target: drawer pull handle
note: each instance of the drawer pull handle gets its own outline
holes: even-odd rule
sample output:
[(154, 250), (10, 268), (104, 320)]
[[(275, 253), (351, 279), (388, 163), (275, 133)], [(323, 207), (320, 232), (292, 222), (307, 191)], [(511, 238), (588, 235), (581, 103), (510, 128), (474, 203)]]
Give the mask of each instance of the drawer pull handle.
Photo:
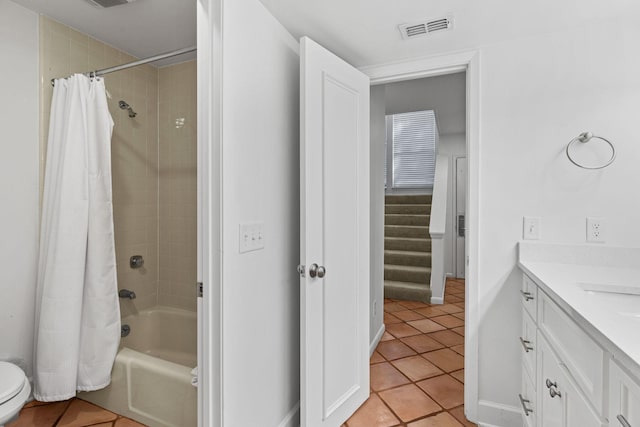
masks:
[(520, 394), (519, 393), (519, 398), (523, 409), (525, 414), (525, 416), (529, 416), (529, 413), (533, 413), (534, 412), (533, 409), (527, 408), (526, 404), (531, 402), (529, 401), (531, 400), (524, 399), (522, 395)]
[(527, 340), (524, 340), (521, 336), (520, 339), (522, 345), (524, 349), (527, 353), (535, 349), (533, 348), (535, 347), (530, 346), (531, 342)]
[(550, 389), (552, 387), (556, 387), (557, 389), (557, 384), (556, 382), (552, 382), (550, 379), (546, 379), (546, 387)]
[(626, 419), (623, 415), (619, 414), (618, 416), (617, 414), (617, 418), (620, 423), (623, 427), (631, 427), (631, 425)]
[(556, 396), (560, 398), (562, 397), (561, 393), (554, 387), (553, 387), (549, 389), (549, 393), (551, 397), (551, 398), (555, 398)]
[(525, 292), (521, 290), (522, 291), (520, 291), (523, 296), (525, 300), (525, 301), (529, 301), (534, 299), (534, 298), (531, 292)]

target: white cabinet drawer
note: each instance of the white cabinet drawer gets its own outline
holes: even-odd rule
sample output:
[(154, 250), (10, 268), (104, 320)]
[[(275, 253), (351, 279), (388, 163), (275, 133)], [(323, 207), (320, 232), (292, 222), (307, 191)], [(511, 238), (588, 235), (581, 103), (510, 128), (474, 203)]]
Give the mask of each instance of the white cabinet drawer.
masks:
[(521, 406), (521, 410), (523, 418), (523, 426), (528, 427), (536, 427), (536, 417), (537, 413), (536, 404), (536, 392), (530, 377), (523, 368), (522, 376), (521, 391), (519, 395), (519, 399)]
[(535, 375), (536, 369), (537, 327), (525, 310), (523, 310), (522, 317), (522, 327), (521, 336), (519, 337), (522, 354), (522, 360), (523, 368), (533, 381), (532, 384), (535, 388), (536, 384), (535, 380), (536, 376)]
[(536, 284), (525, 274), (523, 274), (523, 278), (522, 287), (520, 293), (523, 306), (535, 322), (536, 321), (537, 311), (536, 309), (538, 297), (538, 288)]
[[(604, 384), (605, 352), (568, 316), (541, 290), (538, 294), (538, 327), (547, 339), (558, 355), (561, 361), (566, 367), (581, 390), (596, 410), (599, 416), (604, 416)], [(538, 337), (538, 346), (540, 346), (540, 337)], [(539, 389), (543, 388), (541, 384)]]
[(615, 362), (611, 361), (609, 368), (609, 382), (610, 386), (609, 391), (609, 409), (608, 416), (610, 427), (626, 427), (631, 426), (636, 427), (640, 426), (640, 385), (623, 371)]
[(538, 362), (539, 374), (538, 383), (537, 416), (540, 427), (603, 427), (607, 424), (594, 410), (583, 393), (574, 382), (566, 367), (558, 358), (544, 338), (539, 335), (538, 340)]

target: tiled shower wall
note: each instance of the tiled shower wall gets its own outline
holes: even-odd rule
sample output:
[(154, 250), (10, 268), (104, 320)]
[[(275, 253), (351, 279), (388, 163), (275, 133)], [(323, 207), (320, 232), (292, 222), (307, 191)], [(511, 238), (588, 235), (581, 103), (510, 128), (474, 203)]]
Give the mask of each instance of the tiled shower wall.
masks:
[[(122, 315), (153, 306), (158, 303), (195, 310), (195, 256), (196, 248), (195, 155), (196, 149), (195, 110), (195, 61), (160, 69), (147, 65), (109, 74), (104, 77), (109, 97), (108, 101), (110, 112), (115, 123), (112, 141), (112, 170), (115, 237), (119, 288), (133, 290), (138, 295), (134, 301), (121, 300)], [(125, 63), (136, 59), (131, 56), (48, 18), (40, 17), (41, 127), (41, 177), (44, 171), (52, 92), (51, 79)], [(142, 255), (145, 260), (144, 268), (132, 269), (128, 266), (130, 255)], [(118, 108), (118, 100), (126, 100), (138, 114), (135, 118), (129, 118), (127, 112)], [(159, 92), (164, 95), (164, 107), (161, 126), (158, 126)], [(168, 275), (159, 281), (159, 260), (165, 263), (161, 273)], [(163, 91), (159, 91), (158, 76), (164, 76)], [(164, 145), (164, 154), (159, 152), (159, 142)], [(175, 107), (169, 104), (175, 99)]]
[(197, 226), (196, 222), (197, 196), (197, 128), (196, 124), (197, 108), (196, 61), (190, 61), (158, 69), (158, 84), (159, 90), (159, 145), (160, 149), (159, 162), (159, 242), (159, 274), (158, 303), (196, 311), (196, 274)]

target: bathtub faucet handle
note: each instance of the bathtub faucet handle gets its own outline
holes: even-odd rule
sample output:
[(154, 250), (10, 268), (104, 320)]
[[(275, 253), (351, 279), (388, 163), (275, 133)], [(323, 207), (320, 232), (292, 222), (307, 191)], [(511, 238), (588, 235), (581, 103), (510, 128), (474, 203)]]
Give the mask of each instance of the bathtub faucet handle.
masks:
[(121, 289), (118, 294), (120, 298), (136, 299), (136, 295), (135, 292), (125, 289)]

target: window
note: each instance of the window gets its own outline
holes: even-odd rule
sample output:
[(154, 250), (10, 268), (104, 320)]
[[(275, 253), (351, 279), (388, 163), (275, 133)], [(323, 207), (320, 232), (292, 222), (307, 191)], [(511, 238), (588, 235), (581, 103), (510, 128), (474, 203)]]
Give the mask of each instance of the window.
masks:
[(391, 169), (392, 188), (429, 188), (433, 186), (435, 167), (435, 150), (438, 134), (434, 110), (396, 114), (387, 116), (387, 139), (385, 143), (387, 150), (387, 160), (385, 164), (385, 186), (388, 186), (387, 170)]

